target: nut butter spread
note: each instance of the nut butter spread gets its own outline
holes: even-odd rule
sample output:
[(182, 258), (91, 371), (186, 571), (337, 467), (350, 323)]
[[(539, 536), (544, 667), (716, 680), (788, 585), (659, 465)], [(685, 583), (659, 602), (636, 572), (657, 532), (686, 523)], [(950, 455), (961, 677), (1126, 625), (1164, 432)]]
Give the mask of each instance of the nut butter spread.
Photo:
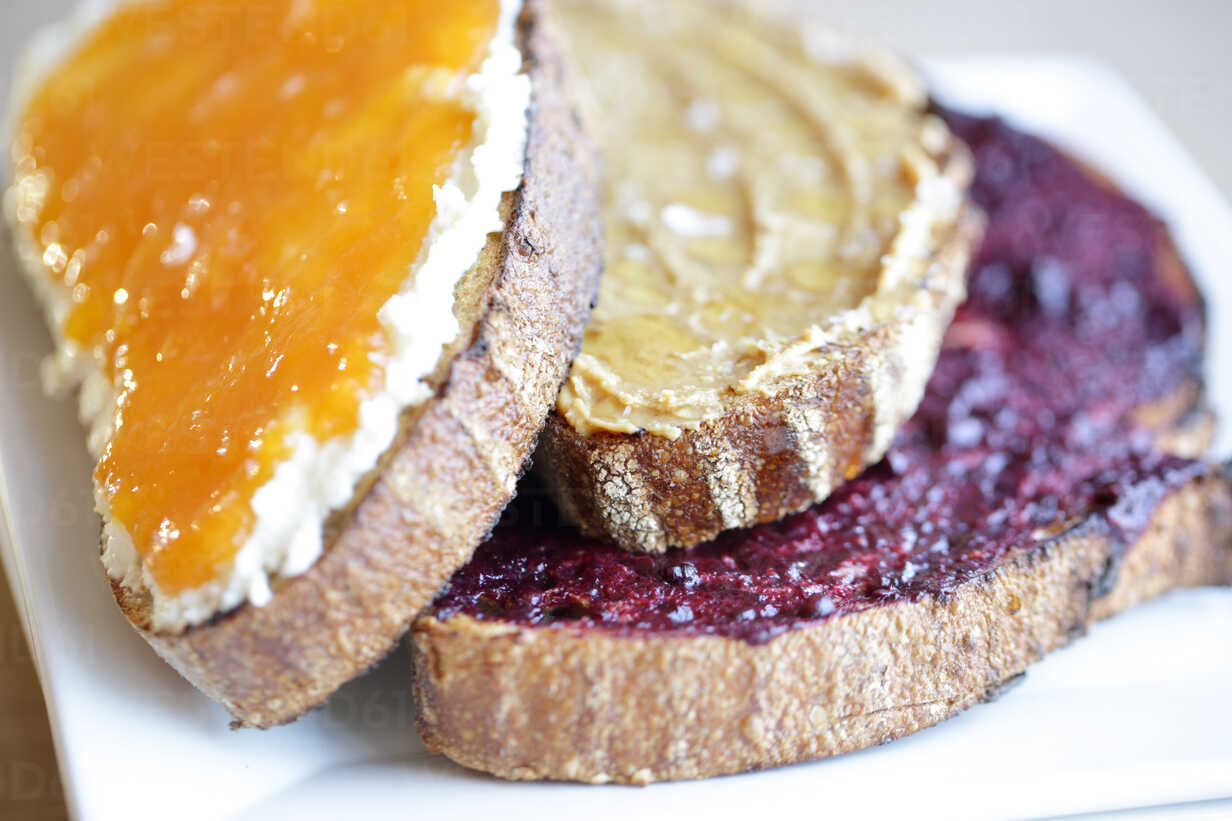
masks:
[(671, 438), (719, 414), (731, 396), (770, 389), (779, 379), (808, 371), (829, 345), (911, 307), (924, 272), (934, 224), (951, 224), (961, 195), (938, 169), (950, 136), (942, 121), (923, 112), (927, 97), (913, 74), (885, 53), (864, 49), (823, 31), (782, 32), (729, 5), (688, 0), (666, 3), (559, 1), (572, 51), (588, 81), (588, 116), (606, 160), (606, 267), (598, 306), (557, 408), (578, 432), (644, 430)]
[[(500, 0), (320, 0), (198, 1), (158, 0), (121, 4), (43, 78), (18, 114), (12, 151), (14, 182), (6, 202), (25, 255), (51, 308), (62, 359), (101, 373), (115, 406), (95, 441), (99, 506), (109, 518), (108, 534), (130, 540), (149, 586), (170, 596), (224, 581), (259, 523), (253, 500), (284, 464), (308, 451), (343, 459), (322, 443), (343, 441), (362, 427), (367, 402), (389, 390), (395, 344), (381, 308), (408, 291), (443, 290), (450, 322), (454, 279), (435, 284), (415, 281), (445, 205), (438, 194), (480, 132), (468, 84), (488, 56), (503, 19)], [(331, 477), (323, 471), (305, 479), (304, 498)], [(430, 372), (443, 342), (424, 354)], [(492, 217), (479, 228), (479, 240), (494, 228)], [(400, 374), (413, 385), (422, 373)]]

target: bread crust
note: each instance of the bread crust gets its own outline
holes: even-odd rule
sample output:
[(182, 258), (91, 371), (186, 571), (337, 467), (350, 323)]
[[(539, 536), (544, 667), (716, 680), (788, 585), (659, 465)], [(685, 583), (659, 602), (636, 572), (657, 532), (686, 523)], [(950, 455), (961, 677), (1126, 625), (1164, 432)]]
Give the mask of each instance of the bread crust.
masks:
[(159, 654), (191, 682), (230, 711), (236, 726), (264, 728), (291, 721), (325, 700), (338, 687), (379, 661), (405, 632), (411, 621), (488, 533), (511, 496), (580, 340), (597, 288), (602, 254), (598, 161), (575, 116), (560, 48), (533, 0), (520, 18), (519, 34), (533, 91), (524, 182), (510, 199), (507, 227), (460, 286), (457, 308), (464, 331), (454, 352), (447, 351), (436, 395), (404, 421), (402, 435), (355, 504), (326, 529), (332, 539), (324, 554), (307, 573), (278, 582), (272, 602), (261, 608), (248, 604), (176, 636), (150, 632), (148, 599), (113, 582), (113, 592), (123, 612)]
[(420, 730), (428, 747), (462, 764), (508, 778), (634, 783), (707, 777), (837, 755), (895, 739), (937, 723), (997, 693), (1039, 658), (1082, 634), (1090, 624), (1172, 588), (1232, 582), (1232, 482), (1226, 469), (1213, 471), (1177, 489), (1158, 505), (1144, 534), (1126, 549), (1105, 516), (1094, 514), (1057, 537), (1028, 549), (945, 597), (878, 607), (792, 631), (760, 645), (715, 636), (623, 635), (565, 627), (527, 628), (458, 616), (444, 622), (424, 616), (414, 629), (415, 685)]
[[(933, 368), (943, 335), (965, 293), (966, 264), (982, 232), (983, 217), (969, 205), (942, 239), (931, 260), (927, 277), (928, 306), (908, 322), (898, 318), (862, 332), (858, 345), (834, 346), (822, 368), (782, 379), (769, 394), (748, 394), (729, 401), (725, 413), (673, 439), (645, 433), (629, 434), (598, 431), (583, 436), (555, 411), (550, 415), (535, 457), (536, 472), (565, 518), (585, 534), (633, 551), (656, 552), (699, 544), (726, 530), (775, 521), (825, 499), (834, 489), (883, 457), (897, 429), (915, 412)], [(953, 140), (942, 172), (965, 191), (974, 168), (967, 147)]]

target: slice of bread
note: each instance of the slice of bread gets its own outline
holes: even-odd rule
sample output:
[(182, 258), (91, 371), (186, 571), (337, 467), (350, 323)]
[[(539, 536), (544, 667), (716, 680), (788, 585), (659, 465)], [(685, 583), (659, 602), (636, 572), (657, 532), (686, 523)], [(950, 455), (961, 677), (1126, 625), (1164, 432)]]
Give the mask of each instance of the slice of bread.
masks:
[(236, 726), (264, 728), (294, 720), (329, 697), (339, 686), (377, 663), (408, 629), (410, 622), (488, 533), (512, 495), (577, 346), (597, 290), (600, 267), (599, 167), (595, 152), (578, 125), (564, 59), (537, 2), (530, 0), (522, 11), (515, 35), (532, 88), (522, 185), (503, 200), (504, 234), (491, 234), (479, 258), (456, 287), (453, 310), (461, 331), (426, 379), (432, 396), (402, 414), (395, 443), (358, 485), (351, 503), (333, 512), (324, 529), (324, 552), (304, 573), (272, 578), (272, 597), (262, 606), (247, 602), (179, 632), (156, 626), (149, 592), (114, 577), (111, 586), (121, 610), (155, 650), (183, 676), (230, 711)]
[(729, 774), (836, 755), (887, 742), (935, 724), (996, 695), (1044, 655), (1069, 643), (1092, 623), (1175, 587), (1232, 583), (1232, 479), (1212, 474), (1174, 493), (1156, 509), (1149, 531), (1125, 552), (1098, 515), (941, 598), (877, 608), (794, 631), (762, 646), (722, 637), (640, 637), (562, 627), (531, 629), (464, 616), (421, 620), (415, 631), (416, 694), (422, 735), (429, 748), (467, 766), (510, 779), (542, 779), (640, 784)]
[(1167, 446), (1198, 454), (1209, 444), (1209, 417), (1200, 400), (1203, 306), (1163, 227), (1138, 206), (1047, 145), (1000, 124), (951, 114), (948, 119), (973, 146), (979, 167), (973, 195), (990, 214), (987, 236), (971, 270), (969, 300), (958, 313), (925, 399), (882, 463), (806, 513), (663, 556), (636, 556), (536, 522), (544, 515), (527, 499), (454, 580), (414, 629), (414, 684), (424, 742), (460, 763), (507, 778), (637, 783), (714, 776), (840, 754), (910, 734), (1000, 693), (1040, 657), (1081, 635), (1089, 624), (1175, 587), (1232, 583), (1232, 472), (1161, 452)]
[(914, 413), (963, 286), (963, 271), (981, 223), (960, 204), (972, 170), (966, 147), (949, 139), (944, 124), (926, 112), (927, 98), (913, 72), (886, 53), (828, 32), (800, 32), (732, 3), (673, 3), (560, 1), (567, 41), (589, 83), (593, 125), (610, 171), (605, 196), (607, 262), (599, 306), (536, 455), (537, 472), (566, 517), (586, 533), (636, 551), (695, 545), (725, 530), (773, 521), (823, 499), (836, 487), (882, 457), (898, 427)]

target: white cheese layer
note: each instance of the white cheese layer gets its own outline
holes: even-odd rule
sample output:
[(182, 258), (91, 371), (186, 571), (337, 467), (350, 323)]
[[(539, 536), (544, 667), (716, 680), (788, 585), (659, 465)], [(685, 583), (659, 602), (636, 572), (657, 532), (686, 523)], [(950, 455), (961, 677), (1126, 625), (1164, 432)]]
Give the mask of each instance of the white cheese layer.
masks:
[[(356, 432), (323, 443), (304, 432), (294, 437), (292, 454), (251, 500), (256, 523), (223, 579), (174, 595), (163, 592), (149, 575), (123, 525), (111, 519), (105, 497), (96, 492), (96, 505), (104, 520), (102, 560), (109, 576), (131, 589), (148, 591), (152, 597), (154, 630), (176, 632), (247, 602), (260, 607), (271, 599), (271, 578), (305, 573), (323, 553), (322, 529), (330, 513), (351, 503), (359, 480), (371, 471), (394, 442), (402, 412), (429, 399), (432, 392), (424, 380), (435, 370), (443, 350), (461, 332), (454, 311), (454, 291), (460, 279), (476, 262), (489, 234), (504, 229), (499, 207), (503, 194), (519, 187), (524, 166), (531, 88), (529, 78), (521, 72), (523, 59), (514, 37), (521, 0), (503, 0), (499, 31), (480, 70), (466, 81), (465, 98), (477, 117), (473, 145), (462, 152), (448, 181), (433, 192), (437, 210), (422, 251), (400, 291), (383, 306), (379, 317), (392, 342), (392, 354), (385, 366), (383, 389), (361, 404)], [(95, 360), (63, 337), (62, 326), (71, 305), (68, 293), (50, 282), (33, 239), (14, 229), (19, 255), (49, 318), (58, 351), (43, 368), (49, 391), (79, 388), (79, 413), (89, 432), (90, 451), (97, 456), (109, 439), (116, 410), (116, 392)], [(4, 138), (8, 143), (14, 122), (34, 86), (117, 2), (88, 2), (72, 20), (45, 31), (34, 43), (18, 75)], [(5, 195), (5, 212), (14, 226), (20, 194), (13, 186)]]

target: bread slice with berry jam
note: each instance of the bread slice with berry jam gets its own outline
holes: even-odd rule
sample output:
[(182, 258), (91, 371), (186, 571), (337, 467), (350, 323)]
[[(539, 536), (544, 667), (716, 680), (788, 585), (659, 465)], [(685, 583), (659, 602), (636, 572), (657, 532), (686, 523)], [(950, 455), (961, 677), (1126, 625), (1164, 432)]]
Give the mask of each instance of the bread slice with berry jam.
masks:
[(1163, 225), (1097, 175), (1045, 143), (997, 122), (949, 113), (950, 126), (971, 145), (978, 166), (973, 197), (989, 213), (988, 231), (969, 273), (969, 299), (958, 311), (920, 409), (898, 435), (885, 460), (803, 513), (658, 556), (630, 554), (553, 525), (549, 510), (526, 496), (414, 627), (414, 685), (421, 732), (430, 749), (503, 778), (635, 783), (708, 777), (841, 754), (911, 734), (1003, 692), (1042, 656), (1078, 638), (1092, 623), (1173, 588), (1232, 583), (1232, 473), (1197, 459), (1209, 442), (1210, 416), (1202, 402), (1202, 302)]

